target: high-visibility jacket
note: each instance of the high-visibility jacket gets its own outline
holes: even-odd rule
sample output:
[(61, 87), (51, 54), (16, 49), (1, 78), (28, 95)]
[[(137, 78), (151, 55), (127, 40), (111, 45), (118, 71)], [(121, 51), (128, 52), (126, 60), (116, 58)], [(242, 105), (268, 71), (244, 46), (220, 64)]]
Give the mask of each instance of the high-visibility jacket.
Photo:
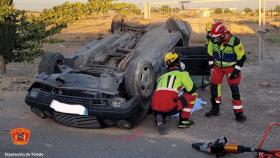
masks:
[(209, 62), (213, 62), (213, 64), (219, 67), (230, 67), (236, 65), (236, 64), (239, 65), (238, 63), (240, 60), (240, 66), (242, 66), (245, 60), (244, 58), (246, 58), (244, 48), (242, 44), (238, 38), (235, 36), (233, 34), (227, 43), (228, 44), (222, 44), (220, 45), (213, 43), (211, 40), (208, 44), (208, 55), (212, 57), (213, 61), (209, 61)]
[(186, 92), (189, 93), (194, 93), (195, 91), (195, 87), (187, 71), (173, 70), (175, 71), (171, 71), (164, 74), (160, 77), (159, 78), (157, 82), (157, 86), (152, 98), (152, 109), (161, 112), (167, 112), (175, 108), (176, 108), (177, 104), (178, 95), (179, 91), (185, 88)]

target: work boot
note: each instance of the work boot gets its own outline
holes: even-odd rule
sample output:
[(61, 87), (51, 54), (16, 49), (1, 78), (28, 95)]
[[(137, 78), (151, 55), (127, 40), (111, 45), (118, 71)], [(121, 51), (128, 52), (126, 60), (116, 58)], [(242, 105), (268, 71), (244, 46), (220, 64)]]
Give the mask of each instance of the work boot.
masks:
[(242, 112), (237, 112), (239, 113), (235, 113), (235, 118), (236, 116), (235, 120), (239, 122), (245, 122), (247, 119), (245, 115), (244, 116)]
[(220, 112), (219, 108), (220, 104), (218, 103), (216, 103), (215, 99), (211, 99), (212, 107), (210, 111), (205, 114), (206, 117), (217, 116), (221, 115), (220, 114), (219, 112)]
[(163, 135), (167, 134), (167, 131), (165, 122), (162, 116), (162, 115), (157, 114), (155, 120), (156, 118), (155, 122), (156, 120), (156, 124), (158, 128), (160, 134)]
[(179, 128), (187, 128), (195, 123), (194, 122), (193, 120), (192, 120), (180, 118), (179, 120), (178, 127)]

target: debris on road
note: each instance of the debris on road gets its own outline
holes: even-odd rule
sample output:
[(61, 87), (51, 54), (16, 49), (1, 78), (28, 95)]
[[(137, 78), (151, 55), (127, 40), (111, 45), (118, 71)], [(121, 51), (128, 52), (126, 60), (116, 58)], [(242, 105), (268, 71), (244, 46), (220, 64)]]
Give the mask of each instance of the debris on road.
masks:
[(262, 87), (270, 87), (271, 85), (269, 82), (265, 81), (264, 80), (261, 84)]

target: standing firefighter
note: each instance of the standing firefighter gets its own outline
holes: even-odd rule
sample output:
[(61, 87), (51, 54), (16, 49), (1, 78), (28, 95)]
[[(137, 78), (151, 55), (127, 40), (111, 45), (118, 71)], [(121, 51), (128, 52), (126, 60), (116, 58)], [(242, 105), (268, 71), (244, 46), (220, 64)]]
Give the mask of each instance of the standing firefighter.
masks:
[(228, 84), (230, 87), (232, 95), (232, 102), (233, 108), (236, 118), (236, 120), (241, 122), (246, 121), (246, 117), (243, 114), (243, 107), (242, 102), (239, 91), (239, 85), (241, 78), (241, 74), (240, 72), (244, 63), (246, 59), (244, 48), (242, 44), (238, 38), (230, 33), (222, 22), (217, 22), (213, 24), (211, 31), (211, 40), (208, 45), (209, 63), (211, 70), (211, 84), (210, 88), (211, 92), (211, 99), (212, 107), (210, 111), (204, 115), (207, 117), (215, 116), (219, 116), (219, 107), (222, 101), (221, 96), (221, 86), (224, 76), (226, 76)]
[[(196, 99), (196, 88), (191, 79), (188, 72), (183, 70), (183, 65), (180, 61), (180, 56), (176, 53), (170, 52), (165, 55), (164, 60), (169, 70), (159, 78), (157, 83), (157, 87), (153, 95), (152, 100), (152, 107), (154, 114), (156, 123), (161, 134), (165, 134), (166, 132), (165, 117), (175, 114), (180, 112), (180, 116), (178, 126), (178, 128), (186, 128), (195, 123), (191, 120), (189, 120), (190, 115), (194, 104)], [(184, 92), (180, 97), (179, 92)]]

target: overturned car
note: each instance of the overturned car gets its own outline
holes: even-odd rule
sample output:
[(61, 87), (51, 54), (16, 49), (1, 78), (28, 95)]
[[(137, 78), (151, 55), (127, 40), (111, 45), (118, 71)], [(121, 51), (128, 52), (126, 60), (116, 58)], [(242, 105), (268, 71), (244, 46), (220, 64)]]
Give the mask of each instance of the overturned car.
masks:
[(111, 30), (112, 34), (104, 39), (98, 40), (94, 40), (70, 57), (66, 58), (59, 53), (46, 53), (42, 58), (38, 70), (38, 74), (34, 82), (28, 90), (25, 101), (31, 108), (33, 112), (42, 118), (54, 118), (55, 121), (67, 125), (84, 128), (96, 128), (115, 125), (121, 128), (130, 129), (138, 122), (144, 118), (149, 111), (151, 95), (155, 87), (156, 78), (164, 71), (163, 55), (167, 52), (177, 49), (187, 61), (187, 67), (192, 66), (188, 63), (195, 63), (201, 66), (196, 72), (200, 75), (207, 71), (205, 67), (207, 58), (205, 56), (204, 47), (192, 49), (195, 55), (189, 58), (186, 55), (188, 47), (189, 38), (191, 34), (191, 28), (189, 24), (176, 17), (170, 17), (164, 24), (152, 26), (137, 25), (128, 23), (124, 15), (117, 15), (112, 19)]

